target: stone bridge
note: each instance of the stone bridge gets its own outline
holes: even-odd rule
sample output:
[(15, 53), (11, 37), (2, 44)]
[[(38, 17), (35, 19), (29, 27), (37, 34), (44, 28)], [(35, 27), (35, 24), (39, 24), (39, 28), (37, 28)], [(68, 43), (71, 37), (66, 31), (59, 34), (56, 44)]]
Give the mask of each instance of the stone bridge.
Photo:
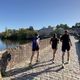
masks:
[(3, 77), (3, 80), (80, 80), (80, 43), (72, 36), (71, 35), (72, 46), (70, 52), (70, 60), (69, 64), (66, 64), (66, 53), (65, 56), (65, 68), (63, 69), (61, 68), (62, 63), (61, 63), (62, 61), (61, 56), (62, 58), (61, 43), (62, 42), (59, 42), (58, 49), (56, 53), (55, 59), (55, 63), (52, 63), (52, 51), (51, 47), (49, 43), (49, 39), (42, 40), (40, 44), (40, 55), (39, 59), (41, 61), (37, 64), (35, 63), (36, 57), (36, 53), (33, 61), (33, 69), (30, 69), (28, 66), (31, 54), (31, 43), (30, 43), (23, 45), (17, 47), (13, 49), (8, 49), (8, 51), (11, 55), (11, 60), (8, 64), (6, 71), (7, 74), (6, 77)]

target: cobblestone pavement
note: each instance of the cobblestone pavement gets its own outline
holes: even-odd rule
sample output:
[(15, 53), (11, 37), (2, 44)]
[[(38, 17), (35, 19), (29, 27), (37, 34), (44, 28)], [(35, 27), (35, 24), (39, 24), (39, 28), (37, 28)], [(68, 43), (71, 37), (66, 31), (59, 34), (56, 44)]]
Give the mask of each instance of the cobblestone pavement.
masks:
[[(70, 53), (70, 60), (69, 64), (66, 64), (67, 55), (65, 53), (65, 67), (64, 69), (60, 68), (62, 67), (62, 62), (61, 64), (62, 60), (61, 62), (62, 58), (61, 60), (62, 55), (61, 48), (61, 43), (59, 43), (57, 52), (56, 53), (55, 59), (55, 63), (52, 63), (52, 50), (50, 45), (45, 48), (44, 49), (40, 51), (40, 62), (36, 64), (35, 62), (35, 58), (34, 57), (33, 65), (33, 69), (30, 69), (28, 66), (29, 60), (23, 62), (17, 65), (11, 70), (7, 71), (8, 74), (9, 75), (2, 80), (80, 80), (80, 68), (79, 61), (80, 63), (79, 58), (80, 58), (79, 51), (80, 53), (79, 48), (79, 44), (77, 40), (76, 41), (72, 35), (71, 37), (72, 45)], [(36, 58), (36, 55), (35, 56)]]

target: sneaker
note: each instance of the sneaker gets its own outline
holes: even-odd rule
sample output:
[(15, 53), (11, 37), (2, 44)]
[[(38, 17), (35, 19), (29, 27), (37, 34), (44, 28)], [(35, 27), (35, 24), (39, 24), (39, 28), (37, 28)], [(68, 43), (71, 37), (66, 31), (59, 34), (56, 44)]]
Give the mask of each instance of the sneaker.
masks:
[(67, 60), (67, 63), (70, 63), (70, 60)]
[(68, 64), (70, 62), (68, 61), (65, 63)]
[(52, 60), (52, 63), (54, 63), (54, 60)]
[(62, 63), (62, 68), (64, 68), (64, 63)]
[(33, 68), (31, 63), (29, 63), (29, 68)]
[(40, 60), (36, 60), (36, 63), (40, 62), (38, 61)]

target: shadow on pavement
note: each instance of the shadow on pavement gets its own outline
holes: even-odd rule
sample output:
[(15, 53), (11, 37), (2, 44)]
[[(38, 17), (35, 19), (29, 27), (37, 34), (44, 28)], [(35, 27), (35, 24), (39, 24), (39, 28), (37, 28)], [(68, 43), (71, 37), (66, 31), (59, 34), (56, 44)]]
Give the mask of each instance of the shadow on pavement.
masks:
[(21, 68), (12, 69), (12, 70), (5, 72), (7, 73), (6, 77), (17, 75), (17, 74), (25, 72), (31, 69), (39, 68), (40, 67), (47, 66), (52, 64), (54, 63), (49, 63), (43, 64), (39, 63), (41, 64), (37, 63), (39, 64), (36, 63), (31, 66), (34, 68), (30, 68), (29, 66)]
[[(50, 67), (43, 70), (39, 72), (33, 72), (33, 73), (29, 73), (29, 74), (25, 73), (19, 76), (19, 77), (16, 77), (10, 80), (32, 80), (39, 75), (43, 74), (43, 73), (47, 73), (47, 72), (57, 72), (64, 68), (62, 68), (61, 64), (56, 66)], [(54, 68), (57, 68), (57, 69), (54, 69)], [(57, 67), (58, 67), (58, 68)]]
[[(29, 80), (33, 80), (34, 78), (35, 77), (41, 74), (48, 72), (59, 72), (62, 68), (63, 70), (62, 65), (63, 64), (58, 65), (54, 65), (51, 67), (46, 68), (45, 70), (45, 67), (43, 71), (43, 68), (42, 71), (38, 72), (34, 72), (27, 74), (26, 70), (27, 71), (28, 71), (32, 69), (36, 69), (37, 67), (37, 70), (40, 66), (40, 68), (48, 66), (48, 65), (52, 65), (52, 63), (53, 65), (52, 60), (47, 61), (41, 62), (37, 64), (33, 64), (33, 66), (32, 64), (33, 68), (28, 67), (30, 66), (26, 67), (13, 69), (9, 71), (7, 71), (7, 74), (9, 74), (4, 77), (8, 77), (13, 76), (20, 74), (21, 73), (20, 77), (16, 77), (10, 80), (27, 80), (25, 79)], [(51, 61), (51, 62), (50, 63), (50, 61)]]

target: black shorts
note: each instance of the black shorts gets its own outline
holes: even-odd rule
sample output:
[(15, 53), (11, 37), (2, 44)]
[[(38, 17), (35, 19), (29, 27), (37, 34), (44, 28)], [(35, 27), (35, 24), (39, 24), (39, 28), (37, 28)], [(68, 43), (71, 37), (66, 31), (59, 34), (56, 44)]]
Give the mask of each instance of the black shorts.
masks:
[(70, 46), (69, 45), (65, 45), (63, 47), (62, 45), (62, 50), (64, 53), (67, 49), (68, 52), (70, 50)]
[(57, 49), (57, 45), (52, 45), (52, 49)]
[(32, 51), (38, 51), (39, 50), (39, 46), (37, 46), (33, 48), (32, 47)]

